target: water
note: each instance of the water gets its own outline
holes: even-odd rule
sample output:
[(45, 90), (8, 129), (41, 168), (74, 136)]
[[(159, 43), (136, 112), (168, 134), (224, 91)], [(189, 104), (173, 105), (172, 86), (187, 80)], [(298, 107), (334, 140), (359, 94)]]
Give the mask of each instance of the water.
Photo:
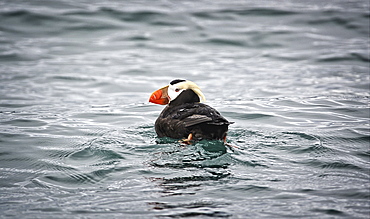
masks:
[[(187, 217), (268, 218), (306, 217), (311, 218), (369, 218), (370, 211), (369, 84), (369, 1), (207, 1), (78, 1), (10, 1), (2, 0), (0, 5), (0, 209), (2, 218), (100, 218), (104, 217), (123, 218)], [(228, 148), (216, 141), (204, 141), (186, 147), (171, 139), (157, 139), (153, 124), (163, 107), (148, 103), (149, 94), (176, 78), (186, 78), (196, 82), (203, 90), (209, 104), (217, 109), (228, 119), (235, 122), (230, 128), (228, 142), (238, 148)]]

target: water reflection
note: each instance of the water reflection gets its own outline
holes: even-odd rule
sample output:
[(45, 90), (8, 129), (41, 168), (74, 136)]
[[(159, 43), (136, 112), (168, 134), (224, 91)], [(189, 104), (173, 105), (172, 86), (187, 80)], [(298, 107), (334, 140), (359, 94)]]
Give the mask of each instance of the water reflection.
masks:
[[(190, 145), (184, 145), (179, 143), (159, 152), (153, 153), (151, 159), (148, 164), (153, 167), (158, 168), (172, 169), (170, 176), (158, 177), (151, 177), (149, 180), (156, 183), (161, 189), (162, 196), (170, 196), (196, 194), (197, 188), (206, 184), (223, 179), (231, 174), (227, 167), (231, 164), (230, 160), (223, 158), (228, 155), (226, 146), (220, 141), (203, 141)], [(168, 139), (162, 139), (162, 141), (168, 141)]]
[[(165, 176), (148, 178), (148, 180), (154, 183), (160, 188), (159, 194), (163, 198), (177, 197), (181, 198), (191, 196), (195, 196), (206, 187), (226, 178), (232, 174), (228, 168), (230, 164), (230, 160), (223, 158), (227, 155), (227, 148), (222, 141), (205, 141), (197, 142), (191, 145), (184, 145), (167, 138), (157, 139), (161, 144), (166, 144), (170, 143), (169, 147), (162, 149), (162, 151), (153, 153), (148, 164), (158, 170), (165, 170)], [(166, 202), (148, 202), (148, 204), (154, 211), (158, 211), (158, 216), (169, 217), (213, 216), (217, 217), (224, 216), (229, 217), (231, 214), (219, 209), (226, 205), (210, 201), (198, 200), (180, 202), (176, 201)], [(172, 168), (172, 172), (167, 170)]]

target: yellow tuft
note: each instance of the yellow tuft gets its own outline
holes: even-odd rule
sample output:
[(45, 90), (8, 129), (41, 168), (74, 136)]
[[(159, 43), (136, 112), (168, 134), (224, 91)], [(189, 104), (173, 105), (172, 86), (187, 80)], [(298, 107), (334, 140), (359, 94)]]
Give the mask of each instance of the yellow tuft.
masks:
[(190, 81), (187, 80), (187, 81), (180, 83), (179, 84), (180, 88), (185, 89), (190, 89), (194, 91), (200, 98), (200, 102), (205, 102), (206, 100), (205, 96), (204, 95), (198, 85), (197, 86), (194, 82)]

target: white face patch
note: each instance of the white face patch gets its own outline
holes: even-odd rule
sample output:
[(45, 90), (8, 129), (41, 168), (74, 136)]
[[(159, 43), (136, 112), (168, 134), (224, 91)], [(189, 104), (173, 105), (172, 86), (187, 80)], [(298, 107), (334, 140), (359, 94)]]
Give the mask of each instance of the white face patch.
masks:
[(170, 99), (170, 101), (171, 101), (177, 98), (177, 96), (185, 90), (186, 89), (182, 89), (181, 86), (178, 86), (182, 83), (180, 83), (173, 85), (169, 85), (168, 90), (168, 95)]

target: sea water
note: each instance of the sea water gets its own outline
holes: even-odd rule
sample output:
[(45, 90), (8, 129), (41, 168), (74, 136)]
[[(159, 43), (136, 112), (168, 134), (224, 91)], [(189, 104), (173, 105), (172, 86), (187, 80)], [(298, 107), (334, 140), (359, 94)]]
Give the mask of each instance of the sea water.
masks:
[[(0, 218), (179, 218), (183, 217), (268, 218), (369, 218), (370, 197), (369, 66), (369, 2), (365, 0), (343, 1), (291, 1), (208, 1), (81, 1), (5, 0), (0, 2)], [(203, 141), (188, 145), (179, 144), (178, 140), (155, 137), (154, 122), (164, 106), (148, 103), (149, 94), (177, 77), (195, 81), (202, 89), (208, 103), (234, 124), (230, 126), (227, 141), (231, 148), (217, 141)]]

